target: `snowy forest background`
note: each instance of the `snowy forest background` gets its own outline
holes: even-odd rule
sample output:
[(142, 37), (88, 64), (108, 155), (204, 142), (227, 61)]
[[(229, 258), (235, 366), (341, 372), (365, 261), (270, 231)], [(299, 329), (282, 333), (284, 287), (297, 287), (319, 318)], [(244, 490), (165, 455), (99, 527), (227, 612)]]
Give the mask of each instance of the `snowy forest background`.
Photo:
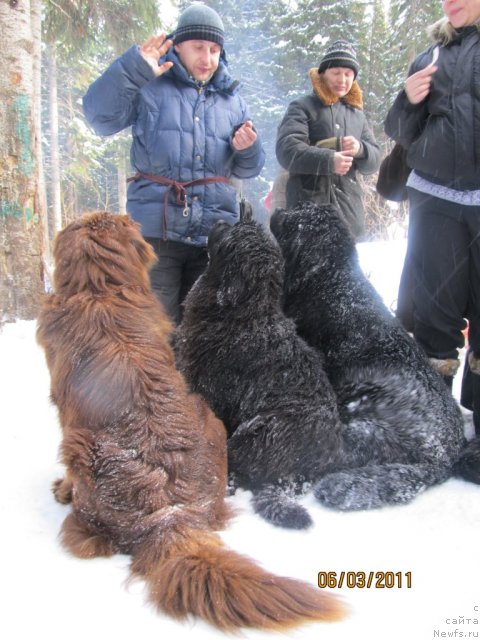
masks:
[[(181, 625), (146, 606), (142, 583), (125, 588), (129, 558), (122, 555), (86, 562), (68, 555), (56, 539), (68, 508), (53, 501), (50, 482), (63, 471), (56, 462), (61, 434), (55, 409), (49, 398), (50, 381), (43, 353), (35, 341), (35, 318), (48, 281), (49, 255), (55, 231), (89, 208), (122, 212), (128, 173), (129, 132), (106, 139), (93, 135), (83, 117), (80, 100), (89, 85), (118, 54), (162, 27), (167, 31), (175, 26), (176, 11), (189, 3), (145, 0), (0, 0), (0, 201), (0, 368), (1, 410), (4, 459), (0, 468), (3, 562), (4, 610), (0, 619), (0, 633), (11, 640), (45, 636), (50, 640), (111, 638), (129, 640), (138, 636), (183, 639), (220, 640), (226, 636), (197, 621)], [(351, 637), (360, 640), (424, 640), (437, 637), (479, 637), (478, 554), (480, 487), (454, 478), (422, 494), (412, 504), (364, 512), (340, 513), (324, 508), (309, 495), (304, 498), (315, 525), (307, 532), (280, 530), (254, 515), (247, 491), (228, 498), (239, 513), (222, 536), (229, 547), (252, 557), (270, 571), (316, 583), (318, 571), (380, 571), (413, 573), (413, 588), (337, 590), (351, 608), (351, 616), (340, 624), (316, 625), (286, 634), (267, 634), (252, 629), (240, 636), (249, 640), (344, 640)], [(363, 67), (359, 76), (368, 117), (385, 152), (390, 148), (382, 133), (385, 114), (402, 83), (411, 58), (429, 42), (425, 28), (441, 15), (440, 0), (297, 0), (207, 0), (223, 17), (227, 31), (226, 47), (233, 75), (243, 82), (243, 92), (267, 149), (267, 162), (261, 176), (248, 184), (248, 195), (258, 210), (277, 171), (274, 149), (276, 128), (289, 101), (308, 90), (306, 71), (317, 64), (328, 41), (341, 36), (353, 40)], [(406, 242), (366, 242), (358, 246), (362, 266), (390, 308), (394, 307)], [(371, 176), (365, 188), (371, 240), (383, 238), (391, 222), (403, 222), (406, 210), (392, 208), (374, 193), (376, 176)], [(466, 433), (472, 437), (471, 416), (466, 413)], [(456, 398), (459, 392), (461, 371), (453, 384)]]
[[(260, 177), (247, 183), (244, 188), (256, 207), (267, 193), (278, 169), (274, 149), (276, 129), (290, 101), (311, 89), (307, 76), (308, 69), (316, 65), (330, 39), (345, 38), (354, 42), (361, 65), (359, 82), (364, 93), (365, 109), (378, 140), (384, 144), (383, 123), (386, 112), (404, 79), (409, 62), (428, 42), (426, 27), (441, 16), (441, 3), (436, 0), (423, 1), (393, 0), (388, 8), (383, 0), (263, 0), (211, 0), (206, 2), (222, 16), (226, 30), (226, 52), (232, 74), (243, 83), (242, 91), (266, 147), (267, 161)], [(99, 138), (86, 125), (81, 109), (81, 98), (88, 86), (117, 55), (160, 28), (169, 31), (175, 27), (175, 9), (181, 10), (191, 2), (105, 0), (101, 2), (44, 2), (43, 38), (45, 69), (43, 91), (44, 153), (50, 179), (54, 177), (55, 149), (54, 112), (58, 114), (58, 175), (63, 221), (68, 221), (83, 209), (123, 210), (124, 177), (130, 173), (128, 160), (129, 132), (106, 139)], [(380, 213), (374, 202), (369, 205), (371, 238), (382, 234), (382, 222), (375, 219)], [(50, 193), (50, 206), (54, 206), (54, 199)]]
[[(81, 100), (91, 82), (123, 51), (161, 29), (169, 32), (175, 28), (177, 14), (191, 2), (170, 0), (10, 0), (0, 3), (0, 63), (7, 72), (0, 75), (0, 297), (0, 319), (34, 318), (48, 272), (50, 248), (56, 232), (85, 210), (98, 209), (125, 213), (126, 179), (132, 172), (129, 162), (130, 131), (106, 138), (95, 135), (84, 119)], [(244, 192), (261, 218), (265, 216), (262, 201), (267, 194), (278, 170), (274, 147), (277, 127), (290, 101), (311, 89), (307, 76), (308, 69), (317, 65), (328, 43), (340, 36), (353, 42), (362, 67), (358, 79), (364, 95), (366, 113), (385, 154), (392, 146), (383, 133), (384, 116), (403, 82), (411, 59), (428, 44), (427, 27), (442, 16), (442, 3), (436, 0), (267, 0), (205, 0), (222, 16), (226, 30), (226, 51), (232, 75), (243, 83), (242, 91), (266, 148), (267, 160), (261, 176), (244, 184)], [(393, 208), (375, 193), (376, 174), (365, 179), (368, 239), (385, 239), (393, 225), (406, 222), (406, 204)]]

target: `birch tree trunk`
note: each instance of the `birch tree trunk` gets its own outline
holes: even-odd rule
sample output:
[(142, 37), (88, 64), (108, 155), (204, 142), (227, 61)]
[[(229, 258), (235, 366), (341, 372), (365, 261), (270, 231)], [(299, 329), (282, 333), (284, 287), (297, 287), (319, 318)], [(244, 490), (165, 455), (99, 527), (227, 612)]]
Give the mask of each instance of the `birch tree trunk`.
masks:
[(44, 288), (42, 258), (41, 252), (43, 235), (38, 213), (38, 177), (35, 152), (36, 148), (33, 99), (33, 41), (29, 0), (9, 0), (9, 2), (0, 2), (0, 32), (2, 36), (2, 45), (0, 49), (0, 68), (4, 69), (0, 77), (0, 187), (0, 322), (35, 318)]
[(51, 177), (51, 200), (54, 235), (61, 230), (62, 226), (61, 187), (59, 141), (58, 95), (57, 86), (57, 75), (56, 52), (54, 43), (49, 43), (47, 47), (49, 78), (49, 105), (50, 127)]
[[(71, 175), (64, 178), (62, 186), (62, 216), (63, 224), (66, 225), (72, 221), (82, 213), (79, 210), (77, 192), (77, 186), (75, 181)], [(67, 163), (71, 163), (78, 153), (77, 148), (77, 141), (74, 131), (69, 129), (66, 136), (65, 150), (66, 150)], [(64, 96), (66, 118), (68, 122), (73, 122), (76, 116), (71, 87)]]
[(37, 162), (38, 180), (38, 213), (43, 229), (43, 238), (44, 242), (43, 249), (44, 262), (49, 265), (51, 261), (51, 252), (46, 191), (42, 144), (42, 126), (41, 117), (42, 113), (41, 90), (41, 45), (42, 23), (42, 0), (31, 0), (31, 18), (33, 41), (33, 76), (34, 98), (35, 146), (35, 153)]

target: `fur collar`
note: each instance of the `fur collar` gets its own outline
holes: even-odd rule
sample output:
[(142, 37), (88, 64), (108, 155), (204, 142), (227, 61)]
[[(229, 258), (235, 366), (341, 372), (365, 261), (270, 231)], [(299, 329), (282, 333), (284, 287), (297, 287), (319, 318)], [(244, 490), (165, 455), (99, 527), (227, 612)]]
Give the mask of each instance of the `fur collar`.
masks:
[(340, 100), (344, 103), (358, 109), (363, 110), (363, 97), (362, 92), (356, 80), (354, 80), (350, 91), (341, 99), (330, 90), (327, 85), (322, 74), (319, 74), (317, 68), (313, 68), (309, 70), (309, 75), (315, 95), (327, 106), (330, 106), (336, 103)]

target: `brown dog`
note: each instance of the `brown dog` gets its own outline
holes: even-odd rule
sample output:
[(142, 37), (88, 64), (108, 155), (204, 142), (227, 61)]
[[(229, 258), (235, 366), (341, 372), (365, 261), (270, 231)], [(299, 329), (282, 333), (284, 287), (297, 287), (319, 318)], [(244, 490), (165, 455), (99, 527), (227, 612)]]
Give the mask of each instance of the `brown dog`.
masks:
[(299, 581), (269, 575), (250, 560), (224, 548), (214, 530), (224, 526), (229, 516), (224, 497), (226, 482), (226, 436), (224, 427), (199, 397), (188, 393), (184, 379), (176, 368), (168, 339), (171, 326), (150, 288), (148, 270), (156, 257), (130, 218), (97, 211), (75, 221), (58, 234), (55, 246), (55, 292), (46, 299), (38, 319), (38, 340), (45, 350), (51, 377), (52, 397), (57, 406), (64, 436), (60, 454), (68, 475), (54, 486), (57, 500), (72, 503), (72, 511), (63, 522), (61, 539), (66, 548), (80, 558), (126, 553), (132, 554), (132, 574), (147, 580), (151, 600), (159, 610), (181, 619), (192, 612), (221, 629), (230, 630), (243, 626), (282, 629), (310, 620), (334, 620), (342, 617), (342, 605), (335, 597)]

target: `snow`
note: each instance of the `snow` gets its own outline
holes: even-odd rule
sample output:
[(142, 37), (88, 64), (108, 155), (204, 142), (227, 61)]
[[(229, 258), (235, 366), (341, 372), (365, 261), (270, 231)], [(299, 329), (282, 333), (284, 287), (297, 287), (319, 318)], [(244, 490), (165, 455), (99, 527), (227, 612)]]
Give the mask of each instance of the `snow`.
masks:
[[(254, 558), (271, 572), (301, 578), (316, 586), (318, 572), (348, 572), (351, 581), (354, 572), (390, 572), (401, 574), (401, 588), (396, 577), (394, 588), (375, 588), (375, 578), (369, 588), (332, 589), (350, 606), (350, 617), (341, 623), (308, 625), (285, 634), (245, 630), (241, 637), (251, 640), (307, 639), (338, 640), (425, 640), (437, 637), (480, 637), (480, 610), (478, 537), (480, 528), (480, 487), (454, 478), (439, 486), (429, 489), (410, 504), (367, 512), (339, 513), (320, 506), (311, 495), (302, 499), (314, 520), (314, 527), (302, 532), (277, 529), (254, 515), (249, 504), (249, 492), (242, 492), (229, 499), (240, 512), (221, 535), (230, 547)], [(0, 513), (2, 524), (2, 610), (0, 634), (9, 640), (42, 636), (53, 640), (159, 638), (213, 640), (227, 637), (222, 633), (197, 620), (181, 624), (155, 612), (146, 604), (142, 582), (125, 587), (129, 558), (120, 554), (108, 559), (78, 560), (65, 553), (56, 537), (69, 508), (56, 503), (50, 491), (51, 482), (63, 472), (56, 459), (60, 433), (55, 410), (49, 400), (49, 379), (42, 351), (35, 343), (35, 322), (18, 321), (4, 326), (0, 334), (0, 387), (2, 391), (2, 448)], [(362, 265), (390, 307), (394, 304), (405, 243), (398, 241), (358, 246)], [(411, 576), (411, 588), (407, 587), (408, 572)]]

